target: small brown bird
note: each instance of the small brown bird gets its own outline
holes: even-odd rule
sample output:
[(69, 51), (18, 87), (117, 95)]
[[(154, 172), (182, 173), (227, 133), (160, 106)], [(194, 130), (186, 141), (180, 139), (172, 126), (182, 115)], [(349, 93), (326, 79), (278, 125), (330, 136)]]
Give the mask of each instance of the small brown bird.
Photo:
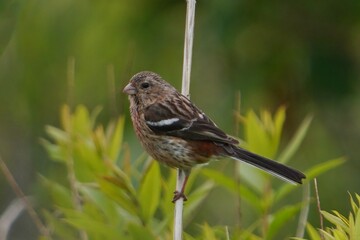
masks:
[(138, 138), (147, 152), (155, 159), (171, 167), (184, 170), (186, 174), (185, 180), (180, 192), (174, 191), (173, 203), (180, 198), (186, 199), (184, 193), (186, 182), (193, 166), (197, 164), (207, 163), (210, 159), (228, 157), (250, 164), (291, 183), (301, 183), (306, 176), (301, 172), (241, 148), (238, 145), (238, 141), (224, 133), (221, 129), (186, 97), (180, 93), (172, 86), (161, 78), (158, 74), (147, 71), (143, 71), (133, 76), (128, 85), (124, 88), (123, 92), (129, 95), (130, 105), (130, 111), (134, 129)]

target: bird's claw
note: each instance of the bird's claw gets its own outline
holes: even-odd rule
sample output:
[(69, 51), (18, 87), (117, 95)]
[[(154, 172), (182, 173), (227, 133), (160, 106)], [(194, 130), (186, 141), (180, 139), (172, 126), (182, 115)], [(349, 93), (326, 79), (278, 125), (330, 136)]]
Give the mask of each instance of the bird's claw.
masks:
[(180, 191), (175, 191), (174, 194), (174, 196), (172, 200), (172, 203), (174, 203), (181, 198), (183, 198), (184, 201), (187, 201), (187, 197), (185, 196), (184, 192)]

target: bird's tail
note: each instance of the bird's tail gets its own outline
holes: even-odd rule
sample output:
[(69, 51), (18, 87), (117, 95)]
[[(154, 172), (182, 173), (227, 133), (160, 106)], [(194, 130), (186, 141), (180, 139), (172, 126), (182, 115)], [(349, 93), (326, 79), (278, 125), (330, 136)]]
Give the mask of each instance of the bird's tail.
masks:
[(286, 181), (293, 183), (297, 183), (301, 184), (303, 179), (307, 178), (302, 172), (279, 163), (251, 152), (233, 145), (229, 145), (230, 148), (226, 148), (226, 152), (228, 156), (236, 160), (239, 160), (261, 169), (269, 173)]

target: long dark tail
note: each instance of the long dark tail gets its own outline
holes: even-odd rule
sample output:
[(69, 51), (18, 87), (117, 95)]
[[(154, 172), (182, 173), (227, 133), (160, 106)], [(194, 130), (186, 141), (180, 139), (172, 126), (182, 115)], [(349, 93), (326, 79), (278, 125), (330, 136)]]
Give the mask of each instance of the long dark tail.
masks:
[(301, 184), (303, 179), (307, 178), (302, 172), (279, 163), (251, 152), (233, 145), (225, 147), (227, 155), (234, 159), (239, 160), (259, 168), (275, 176), (292, 183), (297, 183)]

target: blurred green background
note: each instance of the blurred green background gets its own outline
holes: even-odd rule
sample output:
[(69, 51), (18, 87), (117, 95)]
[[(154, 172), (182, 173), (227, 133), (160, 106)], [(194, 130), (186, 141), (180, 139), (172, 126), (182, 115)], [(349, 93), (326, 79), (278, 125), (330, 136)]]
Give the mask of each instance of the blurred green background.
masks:
[[(191, 90), (191, 97), (194, 102), (230, 134), (234, 134), (233, 111), (237, 94), (241, 93), (242, 111), (268, 109), (274, 111), (280, 105), (287, 105), (287, 119), (285, 124), (284, 141), (289, 138), (306, 115), (312, 114), (314, 118), (310, 131), (292, 164), (302, 170), (331, 158), (345, 155), (348, 159), (345, 165), (325, 174), (318, 180), (322, 207), (328, 210), (334, 209), (348, 211), (347, 192), (360, 192), (360, 2), (356, 0), (345, 1), (287, 1), (199, 0), (197, 4)], [(73, 89), (74, 103), (82, 103), (91, 109), (99, 105), (104, 106), (100, 117), (103, 124), (122, 113), (128, 115), (128, 102), (121, 90), (134, 73), (144, 70), (156, 71), (179, 89), (181, 85), (183, 43), (186, 1), (146, 0), (0, 0), (0, 152), (25, 193), (32, 195), (36, 190), (37, 173), (47, 174), (55, 170), (38, 139), (45, 136), (44, 125), (59, 125), (59, 107), (68, 100), (67, 67), (70, 58), (75, 59), (75, 85)], [(32, 222), (24, 213), (17, 221), (12, 232), (12, 239), (36, 239), (37, 233)], [(0, 174), (0, 213), (4, 210), (16, 196)], [(141, 154), (140, 144), (136, 140), (127, 116), (127, 130), (124, 138), (131, 146), (134, 158)], [(110, 93), (113, 89), (108, 80), (113, 73), (115, 78), (116, 109)], [(212, 195), (211, 201), (216, 201), (216, 195)]]

